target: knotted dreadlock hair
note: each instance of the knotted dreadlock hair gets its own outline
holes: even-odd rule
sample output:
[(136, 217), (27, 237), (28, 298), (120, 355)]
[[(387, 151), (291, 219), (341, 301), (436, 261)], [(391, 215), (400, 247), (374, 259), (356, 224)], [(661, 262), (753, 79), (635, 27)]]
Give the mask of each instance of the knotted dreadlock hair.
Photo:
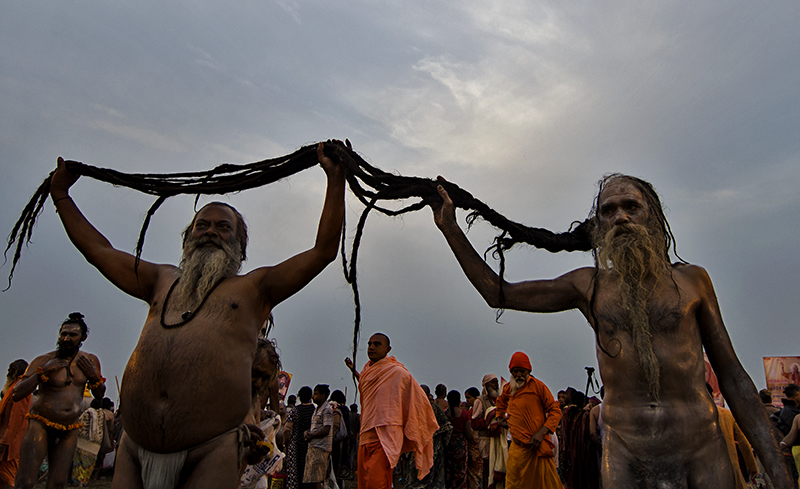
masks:
[(80, 328), (83, 336), (87, 336), (89, 331), (88, 327), (84, 320), (85, 316), (79, 312), (74, 312), (69, 314), (67, 319), (64, 320), (61, 324), (62, 327), (67, 324), (77, 324)]
[[(354, 296), (355, 313), (353, 343), (353, 360), (355, 361), (359, 338), (361, 318), (361, 309), (357, 283), (357, 256), (367, 217), (373, 210), (389, 216), (396, 216), (421, 209), (429, 205), (436, 207), (442, 203), (436, 187), (440, 184), (448, 192), (455, 206), (468, 211), (467, 221), (470, 226), (480, 217), (501, 231), (487, 251), (492, 253), (499, 261), (501, 284), (505, 269), (504, 252), (521, 242), (552, 252), (569, 251), (590, 251), (592, 220), (573, 223), (567, 232), (555, 233), (546, 229), (529, 227), (506, 218), (454, 183), (435, 179), (406, 176), (384, 172), (368, 163), (358, 154), (340, 143), (329, 141), (324, 143), (325, 154), (339, 161), (343, 165), (349, 189), (365, 207), (358, 221), (349, 256), (345, 250), (346, 234), (342, 233), (341, 259), (345, 278), (351, 285)], [(66, 169), (76, 175), (90, 177), (113, 185), (131, 188), (157, 197), (144, 219), (135, 250), (137, 264), (143, 248), (147, 229), (154, 214), (167, 198), (181, 194), (196, 195), (195, 204), (201, 195), (217, 195), (241, 191), (267, 185), (317, 165), (316, 144), (302, 147), (291, 154), (242, 165), (224, 163), (208, 171), (164, 174), (130, 174), (71, 161), (66, 162)], [(34, 193), (9, 235), (5, 255), (14, 247), (12, 264), (8, 279), (9, 288), (24, 245), (30, 242), (36, 221), (46, 202), (50, 187), (49, 175)], [(409, 199), (416, 200), (395, 211), (377, 204), (386, 201), (405, 201)]]

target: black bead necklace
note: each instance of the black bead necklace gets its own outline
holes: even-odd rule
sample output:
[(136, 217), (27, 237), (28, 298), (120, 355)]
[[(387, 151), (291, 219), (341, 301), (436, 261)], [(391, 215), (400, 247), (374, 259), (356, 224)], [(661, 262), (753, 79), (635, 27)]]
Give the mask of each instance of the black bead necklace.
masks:
[(196, 309), (186, 311), (181, 315), (182, 321), (177, 323), (168, 325), (165, 321), (165, 314), (170, 296), (181, 278), (179, 276), (172, 285), (166, 295), (164, 301), (161, 314), (161, 325), (166, 329), (170, 329), (182, 326), (191, 321), (204, 304), (209, 297), (217, 287), (224, 279), (225, 277), (218, 280), (211, 288), (199, 304)]

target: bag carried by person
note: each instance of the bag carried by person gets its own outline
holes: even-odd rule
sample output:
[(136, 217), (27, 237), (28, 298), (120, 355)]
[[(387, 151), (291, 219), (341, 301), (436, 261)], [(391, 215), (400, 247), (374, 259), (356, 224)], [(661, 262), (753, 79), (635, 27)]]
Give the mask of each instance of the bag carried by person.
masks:
[(348, 436), (348, 432), (342, 411), (337, 408), (340, 416), (339, 429), (336, 433), (334, 437), (334, 441), (336, 442), (344, 440)]

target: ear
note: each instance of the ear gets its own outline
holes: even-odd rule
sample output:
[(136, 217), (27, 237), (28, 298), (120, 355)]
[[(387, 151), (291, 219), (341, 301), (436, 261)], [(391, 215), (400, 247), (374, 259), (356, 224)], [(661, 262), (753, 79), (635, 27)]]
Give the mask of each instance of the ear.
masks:
[(393, 349), (391, 348), (393, 347), (389, 346), (387, 348), (387, 354)]

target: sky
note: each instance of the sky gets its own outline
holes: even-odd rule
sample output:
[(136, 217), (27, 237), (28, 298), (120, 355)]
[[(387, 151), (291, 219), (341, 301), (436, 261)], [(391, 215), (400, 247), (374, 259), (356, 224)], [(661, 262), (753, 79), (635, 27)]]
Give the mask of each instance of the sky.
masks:
[[(0, 229), (10, 231), (28, 200), (61, 157), (129, 173), (204, 171), (224, 162), (245, 163), (281, 156), (320, 140), (349, 138), (355, 150), (372, 165), (404, 176), (446, 177), (512, 220), (561, 232), (590, 212), (597, 181), (608, 172), (630, 173), (652, 182), (661, 195), (682, 259), (706, 268), (714, 282), (724, 321), (740, 360), (758, 388), (765, 387), (763, 356), (800, 356), (797, 241), (800, 192), (800, 4), (795, 1), (768, 2), (494, 1), (391, 2), (387, 1), (94, 2), (45, 0), (36, 2), (3, 2), (0, 20)], [(555, 392), (568, 386), (586, 388), (586, 367), (597, 367), (593, 333), (577, 310), (548, 315), (507, 311), (499, 321), (467, 281), (426, 209), (399, 217), (369, 216), (358, 261), (364, 324), (356, 364), (364, 365), (368, 335), (378, 330), (390, 336), (394, 354), (421, 383), (464, 391), (488, 373), (505, 374), (513, 351), (529, 353), (535, 374)], [(84, 313), (91, 332), (83, 348), (99, 356), (112, 399), (147, 315), (148, 306), (113, 287), (71, 246), (49, 200), (8, 290), (0, 293), (0, 364), (52, 351), (61, 321), (73, 310)], [(305, 288), (275, 309), (275, 338), (285, 369), (294, 375), (290, 391), (324, 382), (353, 396), (354, 387), (343, 361), (351, 352), (354, 311), (351, 292), (337, 260)], [(247, 219), (251, 235), (244, 271), (278, 263), (312, 246), (325, 190), (325, 174), (318, 166), (266, 187), (200, 201), (223, 200), (237, 207)], [(89, 220), (119, 249), (131, 252), (152, 197), (82, 177), (70, 193)], [(153, 217), (142, 258), (159, 264), (180, 261), (180, 233), (194, 214), (192, 196), (171, 197)], [(589, 253), (549, 253), (520, 245), (507, 255), (507, 280), (551, 278), (593, 262)], [(480, 222), (467, 234), (477, 250), (486, 250), (497, 230)], [(363, 207), (349, 192), (345, 203), (348, 243)]]

